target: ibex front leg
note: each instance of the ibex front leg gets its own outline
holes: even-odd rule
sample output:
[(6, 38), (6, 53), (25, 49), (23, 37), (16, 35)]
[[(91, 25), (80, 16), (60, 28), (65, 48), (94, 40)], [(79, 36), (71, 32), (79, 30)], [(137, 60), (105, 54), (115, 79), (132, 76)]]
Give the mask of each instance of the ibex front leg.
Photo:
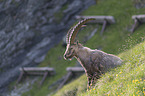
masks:
[(99, 77), (100, 76), (96, 73), (92, 74), (87, 74), (88, 82), (87, 88), (88, 90), (92, 88), (96, 82)]
[(87, 89), (88, 91), (91, 87), (92, 83), (92, 75), (87, 73), (87, 77), (88, 81)]

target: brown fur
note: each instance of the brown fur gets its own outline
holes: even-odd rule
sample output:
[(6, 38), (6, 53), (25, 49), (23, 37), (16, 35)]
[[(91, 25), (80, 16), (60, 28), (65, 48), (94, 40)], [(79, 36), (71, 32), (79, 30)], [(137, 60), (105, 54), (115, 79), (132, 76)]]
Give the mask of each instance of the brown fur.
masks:
[(79, 43), (75, 43), (73, 44), (68, 44), (67, 49), (64, 55), (65, 60), (66, 59), (70, 59), (70, 61), (72, 57), (75, 57), (80, 63), (85, 70), (86, 74), (88, 78), (88, 87), (92, 84), (93, 84), (95, 80), (99, 78), (100, 75), (111, 68), (113, 68), (117, 66), (117, 65), (121, 65), (122, 61), (119, 57), (109, 54), (106, 53), (102, 51), (98, 50), (93, 50), (89, 48), (83, 46)]
[(67, 46), (64, 56), (65, 59), (67, 59), (71, 60), (72, 57), (75, 57), (80, 63), (85, 70), (86, 74), (88, 78), (88, 87), (92, 84), (93, 84), (95, 80), (99, 78), (100, 75), (111, 68), (113, 68), (117, 66), (117, 65), (121, 65), (122, 61), (119, 57), (109, 54), (106, 53), (102, 51), (98, 50), (93, 50), (87, 47), (82, 46), (80, 43), (76, 42), (74, 42), (75, 40), (76, 35), (81, 27), (87, 22), (91, 20), (95, 20), (92, 18), (87, 18), (89, 19), (85, 19), (81, 21), (75, 26), (68, 31), (66, 40), (67, 44)]

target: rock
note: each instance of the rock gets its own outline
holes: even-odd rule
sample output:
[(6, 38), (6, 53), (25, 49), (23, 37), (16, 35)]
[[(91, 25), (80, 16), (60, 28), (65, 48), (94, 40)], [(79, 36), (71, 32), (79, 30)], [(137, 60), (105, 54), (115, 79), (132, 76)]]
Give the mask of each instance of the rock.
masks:
[[(95, 3), (95, 1), (93, 0), (40, 0), (3, 0), (1, 1), (0, 2), (0, 27), (0, 79), (0, 92), (2, 96), (6, 96), (7, 91), (7, 87), (10, 82), (14, 81), (19, 74), (19, 68), (25, 66), (35, 66), (44, 60), (45, 57), (50, 48), (52, 48), (54, 45), (59, 43), (62, 39), (62, 38), (70, 27), (74, 22), (75, 21), (74, 16), (78, 14), (89, 6)], [(60, 19), (60, 22), (55, 22), (56, 19), (55, 14), (58, 12), (60, 12), (63, 11), (63, 15)], [(64, 11), (62, 7), (67, 5), (69, 7), (65, 9)]]
[[(37, 63), (39, 63), (43, 61), (45, 57), (46, 54), (45, 54), (42, 56), (41, 55), (43, 47), (44, 48), (49, 45), (51, 41), (49, 40), (51, 40), (50, 37), (45, 37), (42, 41), (32, 48), (30, 52), (29, 53), (28, 52), (26, 56), (30, 61), (34, 61), (33, 60)], [(41, 56), (41, 57), (40, 57), (40, 56)]]

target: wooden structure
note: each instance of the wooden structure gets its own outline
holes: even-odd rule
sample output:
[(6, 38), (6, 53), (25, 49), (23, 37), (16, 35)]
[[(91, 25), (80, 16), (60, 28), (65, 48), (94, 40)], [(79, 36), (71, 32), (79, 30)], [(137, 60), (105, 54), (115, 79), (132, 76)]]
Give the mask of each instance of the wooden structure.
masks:
[(94, 23), (103, 24), (101, 32), (101, 34), (102, 36), (107, 24), (114, 24), (115, 22), (115, 20), (113, 16), (76, 16), (76, 19), (81, 19), (92, 18), (97, 19), (89, 22), (90, 23)]
[(137, 28), (140, 24), (145, 23), (145, 15), (133, 15), (132, 18), (134, 20), (134, 24), (132, 26), (131, 33), (133, 33), (136, 27)]
[(64, 84), (74, 75), (80, 73), (84, 73), (85, 72), (83, 68), (81, 67), (69, 67), (66, 69), (67, 71), (68, 72), (63, 81), (59, 86), (57, 89), (58, 90), (63, 87)]
[(66, 71), (67, 69), (67, 72), (77, 73), (82, 72), (84, 72), (84, 69), (81, 67), (67, 67)]
[(40, 83), (40, 85), (42, 85), (45, 79), (48, 75), (54, 75), (55, 74), (55, 70), (53, 68), (45, 67), (23, 67), (19, 69), (21, 72), (19, 77), (17, 81), (18, 84), (22, 79), (24, 75), (43, 75), (43, 77)]

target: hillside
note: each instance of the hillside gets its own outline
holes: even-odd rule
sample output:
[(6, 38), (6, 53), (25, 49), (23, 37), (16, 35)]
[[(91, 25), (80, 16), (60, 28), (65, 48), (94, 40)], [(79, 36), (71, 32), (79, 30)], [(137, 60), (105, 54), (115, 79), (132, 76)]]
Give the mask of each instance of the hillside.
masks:
[(69, 28), (75, 21), (74, 17), (81, 12), (93, 4), (95, 4), (94, 0), (61, 0), (0, 0), (0, 33), (0, 87), (0, 95), (5, 96), (8, 94), (9, 90), (8, 86), (14, 81), (18, 78), (19, 72), (19, 68), (22, 67), (29, 67), (36, 66), (42, 62), (45, 58), (46, 55), (51, 48), (52, 48), (61, 41), (66, 32)]
[(85, 75), (71, 83), (65, 86), (53, 96), (74, 96), (74, 94), (80, 96), (118, 96), (116, 95), (125, 96), (144, 96), (145, 94), (145, 42), (142, 43), (137, 45), (133, 48), (122, 53), (117, 56), (121, 57), (124, 61), (124, 64), (121, 66), (115, 69), (113, 69), (105, 74), (101, 76), (100, 80), (99, 78), (94, 88), (86, 92), (84, 92), (86, 89), (87, 79)]
[[(93, 24), (95, 25), (87, 25), (87, 27), (80, 31), (78, 35), (80, 42), (83, 42), (83, 39), (89, 34), (86, 32), (90, 32), (92, 31), (96, 28), (98, 28), (97, 32), (91, 39), (84, 43), (83, 44), (83, 45), (88, 47), (94, 49), (98, 48), (108, 53), (114, 54), (120, 57), (124, 60), (124, 65), (113, 70), (105, 74), (100, 78), (96, 84), (96, 87), (88, 92), (85, 93), (87, 81), (86, 80), (86, 76), (84, 75), (73, 82), (65, 86), (59, 91), (55, 94), (53, 95), (58, 96), (73, 96), (77, 94), (77, 95), (86, 96), (84, 95), (96, 96), (96, 94), (100, 95), (115, 95), (119, 94), (130, 95), (137, 94), (137, 93), (142, 96), (145, 90), (143, 86), (145, 86), (145, 77), (144, 72), (145, 68), (144, 61), (144, 45), (145, 45), (144, 41), (145, 29), (144, 25), (142, 25), (133, 33), (135, 34), (130, 35), (130, 30), (133, 23), (133, 21), (131, 18), (132, 15), (143, 14), (145, 9), (145, 8), (139, 8), (139, 9), (134, 6), (139, 3), (140, 3), (140, 1), (132, 0), (123, 0), (119, 1), (115, 0), (96, 0), (98, 1), (96, 5), (90, 7), (85, 11), (81, 14), (84, 15), (111, 15), (115, 17), (116, 23), (108, 26), (107, 27), (103, 35), (104, 36), (100, 36), (101, 25)], [(23, 96), (45, 96), (55, 90), (58, 86), (59, 85), (55, 85), (51, 88), (48, 88), (51, 84), (55, 82), (67, 73), (65, 72), (66, 67), (75, 66), (76, 62), (76, 60), (70, 61), (66, 61), (63, 59), (63, 55), (65, 50), (66, 49), (62, 47), (62, 43), (58, 44), (60, 45), (55, 46), (55, 48), (51, 49), (48, 53), (45, 59), (40, 65), (41, 66), (49, 66), (55, 68), (57, 74), (55, 76), (47, 78), (47, 80), (46, 80), (41, 88), (38, 87), (38, 82), (35, 83), (30, 91), (23, 94)]]
[[(99, 1), (97, 5), (91, 7), (87, 10), (82, 13), (84, 15), (110, 15), (114, 16), (117, 22), (115, 25), (110, 25), (106, 30), (103, 37), (100, 37), (99, 32), (100, 30), (96, 31), (98, 32), (92, 39), (88, 41), (85, 45), (91, 48), (97, 48), (101, 47), (103, 51), (114, 54), (118, 55), (123, 61), (124, 59), (124, 63), (122, 66), (115, 69), (103, 75), (98, 81), (93, 89), (88, 91), (89, 92), (83, 92), (86, 91), (87, 82), (87, 79), (85, 75), (81, 77), (73, 82), (65, 86), (53, 96), (72, 96), (76, 95), (83, 96), (104, 96), (102, 95), (109, 96), (118, 96), (116, 95), (125, 96), (135, 96), (139, 95), (140, 96), (144, 96), (145, 88), (145, 67), (144, 62), (145, 58), (144, 51), (145, 50), (144, 33), (145, 28), (143, 28), (144, 25), (140, 26), (135, 32), (135, 33), (130, 36), (129, 31), (133, 22), (130, 17), (135, 14), (143, 14), (143, 11), (145, 8), (137, 9), (134, 7), (137, 2), (132, 2), (132, 0), (126, 0), (128, 1), (123, 0), (119, 1), (113, 0), (101, 0), (103, 1)], [(79, 35), (81, 35), (82, 32), (81, 31)], [(88, 32), (87, 28), (86, 29)]]

